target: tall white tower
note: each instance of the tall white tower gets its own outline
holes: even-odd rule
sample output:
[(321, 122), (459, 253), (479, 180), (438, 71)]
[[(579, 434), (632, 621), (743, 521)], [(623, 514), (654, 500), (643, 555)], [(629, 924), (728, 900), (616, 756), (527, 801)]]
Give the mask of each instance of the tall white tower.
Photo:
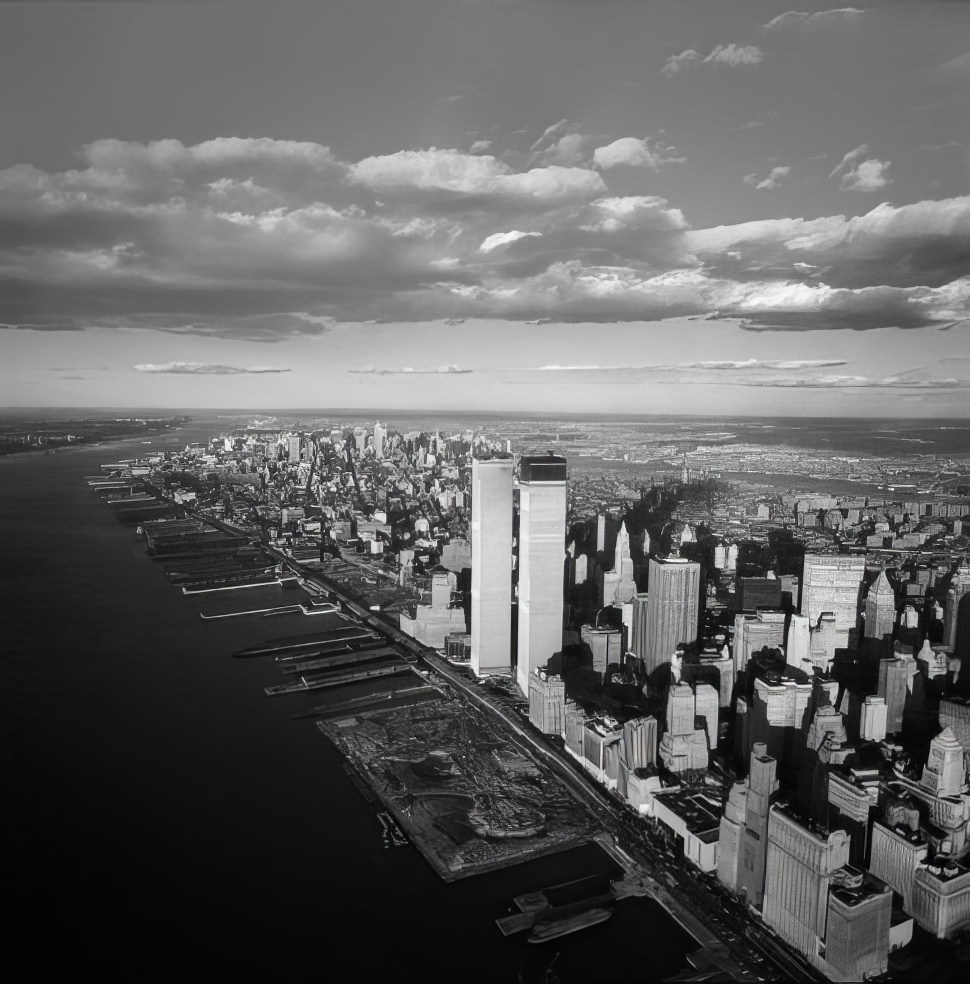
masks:
[(519, 474), (520, 496), (517, 685), (527, 695), (530, 673), (562, 648), (566, 502), (566, 458), (546, 454), (546, 456), (524, 456), (520, 459)]
[(509, 673), (511, 669), (512, 524), (513, 520), (513, 463), (511, 458), (495, 458), (486, 460), (472, 459), (472, 508), (471, 531), (472, 553), (471, 620), (471, 667), (476, 675), (499, 672)]

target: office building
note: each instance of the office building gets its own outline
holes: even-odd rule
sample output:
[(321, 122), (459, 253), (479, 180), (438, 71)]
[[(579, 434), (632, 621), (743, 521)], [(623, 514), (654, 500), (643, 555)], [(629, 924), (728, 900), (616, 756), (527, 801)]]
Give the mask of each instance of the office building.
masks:
[(945, 603), (944, 614), (944, 625), (943, 646), (952, 652), (956, 649), (957, 633), (961, 600), (970, 592), (970, 565), (965, 557), (952, 576)]
[(885, 698), (868, 694), (861, 708), (861, 714), (860, 735), (863, 740), (879, 742), (885, 739), (887, 733), (888, 707)]
[(372, 444), (375, 454), (378, 459), (383, 459), (385, 450), (386, 428), (380, 422), (376, 422), (373, 433)]
[(860, 593), (865, 570), (864, 557), (822, 554), (805, 554), (801, 586), (800, 614), (808, 616), (811, 625), (816, 625), (822, 612), (832, 612), (835, 618), (836, 647), (848, 646), (850, 632), (855, 630), (857, 625)]
[(939, 939), (950, 939), (970, 925), (970, 870), (954, 861), (936, 859), (919, 865), (914, 875), (912, 899), (912, 914), (919, 925)]
[(660, 758), (668, 770), (674, 773), (691, 772), (706, 769), (710, 760), (707, 736), (704, 730), (695, 728), (696, 709), (694, 692), (688, 684), (682, 682), (670, 686), (668, 693), (666, 711), (666, 729), (661, 740), (659, 754)]
[(776, 804), (769, 809), (765, 889), (762, 912), (765, 923), (818, 968), (820, 942), (825, 940), (830, 888), (836, 871), (849, 862), (850, 837), (840, 829), (825, 834), (808, 828), (785, 809)]
[(650, 559), (646, 625), (643, 656), (646, 672), (650, 673), (663, 663), (668, 662), (679, 646), (697, 640), (701, 595), (700, 564), (677, 558), (662, 560)]
[(563, 731), (565, 715), (565, 686), (561, 677), (547, 674), (544, 669), (540, 668), (529, 678), (529, 715), (530, 723), (544, 734), (561, 735)]
[(566, 506), (566, 458), (548, 455), (544, 456), (521, 456), (519, 468), (520, 507), (519, 556), (518, 645), (516, 679), (521, 692), (527, 693), (530, 673), (562, 648)]
[(874, 583), (870, 586), (865, 602), (865, 611), (864, 634), (865, 638), (882, 639), (892, 635), (895, 623), (895, 593), (884, 571), (882, 571)]
[(490, 673), (507, 673), (511, 671), (512, 619), (512, 535), (513, 513), (513, 464), (511, 458), (495, 458), (486, 460), (472, 459), (471, 565), (471, 668), (477, 676)]
[(830, 890), (825, 940), (824, 961), (837, 973), (830, 976), (837, 980), (857, 982), (873, 979), (885, 973), (888, 967), (889, 940), (892, 911), (892, 889), (855, 867), (845, 867), (835, 874)]
[(602, 681), (605, 677), (607, 666), (611, 664), (622, 665), (623, 657), (622, 638), (623, 634), (620, 629), (611, 627), (595, 627), (588, 625), (583, 625), (580, 630), (581, 642), (588, 646), (592, 654), (593, 662), (593, 668), (597, 673)]
[(288, 462), (292, 464), (299, 463), (301, 456), (301, 440), (299, 435), (289, 435), (287, 439), (288, 458)]
[(462, 606), (451, 603), (454, 574), (439, 572), (432, 575), (430, 605), (420, 604), (406, 606), (400, 611), (399, 620), (401, 631), (411, 636), (421, 643), (434, 649), (444, 651), (446, 647), (446, 639), (452, 634), (465, 632), (465, 616)]
[(915, 874), (920, 865), (928, 856), (929, 844), (920, 832), (917, 810), (912, 806), (913, 819), (910, 823), (898, 809), (890, 818), (888, 809), (886, 818), (873, 824), (869, 862), (869, 872), (890, 886), (901, 895), (904, 912), (912, 914), (912, 898)]
[(602, 602), (603, 606), (619, 606), (631, 602), (636, 594), (636, 586), (633, 574), (633, 564), (630, 551), (630, 541), (624, 521), (621, 525), (616, 542), (613, 569), (603, 574), (603, 593)]
[(752, 653), (760, 652), (763, 648), (780, 649), (785, 646), (785, 614), (780, 611), (759, 611), (753, 614), (742, 612), (735, 616), (733, 645), (736, 671), (740, 672), (745, 669)]
[(745, 611), (753, 611), (759, 608), (776, 609), (781, 607), (781, 582), (775, 577), (742, 577), (737, 580), (736, 595), (737, 609)]
[(648, 592), (636, 593), (632, 601), (632, 625), (629, 649), (639, 660), (643, 661), (647, 641), (648, 607)]
[(877, 696), (883, 698), (886, 704), (886, 730), (888, 734), (896, 734), (902, 730), (903, 718), (911, 679), (917, 671), (917, 663), (910, 654), (881, 660), (879, 666)]

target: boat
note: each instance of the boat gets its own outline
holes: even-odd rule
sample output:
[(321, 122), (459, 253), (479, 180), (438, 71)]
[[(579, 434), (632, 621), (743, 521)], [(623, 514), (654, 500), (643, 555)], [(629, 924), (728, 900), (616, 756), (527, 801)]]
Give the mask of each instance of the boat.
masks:
[(555, 919), (536, 923), (528, 939), (529, 943), (542, 943), (580, 930), (607, 920), (612, 916), (613, 912), (611, 908), (595, 907), (561, 919)]

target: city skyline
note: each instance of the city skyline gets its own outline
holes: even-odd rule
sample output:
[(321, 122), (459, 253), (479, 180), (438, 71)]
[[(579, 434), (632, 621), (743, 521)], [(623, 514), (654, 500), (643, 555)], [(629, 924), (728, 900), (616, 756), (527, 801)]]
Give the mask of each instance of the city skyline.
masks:
[(244, 3), (0, 3), (0, 329), (0, 381), (7, 406), (379, 407), (582, 412), (966, 417), (970, 404), (970, 198), (967, 193), (968, 6), (948, 1), (796, 5), (738, 0), (716, 5), (561, 2)]

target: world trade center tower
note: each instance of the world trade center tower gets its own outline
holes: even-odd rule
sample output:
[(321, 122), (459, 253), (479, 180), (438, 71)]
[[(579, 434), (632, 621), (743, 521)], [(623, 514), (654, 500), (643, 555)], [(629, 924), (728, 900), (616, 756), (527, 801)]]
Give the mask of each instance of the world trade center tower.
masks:
[(518, 632), (516, 682), (523, 693), (528, 694), (529, 678), (535, 668), (546, 663), (551, 656), (562, 649), (564, 602), (564, 567), (566, 511), (566, 459), (555, 455), (521, 456), (519, 466), (519, 484), (520, 490)]
[(511, 458), (496, 458), (481, 460), (475, 458), (472, 463), (472, 507), (471, 530), (472, 551), (471, 616), (471, 667), (476, 676), (492, 673), (510, 673), (512, 663), (511, 655), (513, 500), (513, 462)]

